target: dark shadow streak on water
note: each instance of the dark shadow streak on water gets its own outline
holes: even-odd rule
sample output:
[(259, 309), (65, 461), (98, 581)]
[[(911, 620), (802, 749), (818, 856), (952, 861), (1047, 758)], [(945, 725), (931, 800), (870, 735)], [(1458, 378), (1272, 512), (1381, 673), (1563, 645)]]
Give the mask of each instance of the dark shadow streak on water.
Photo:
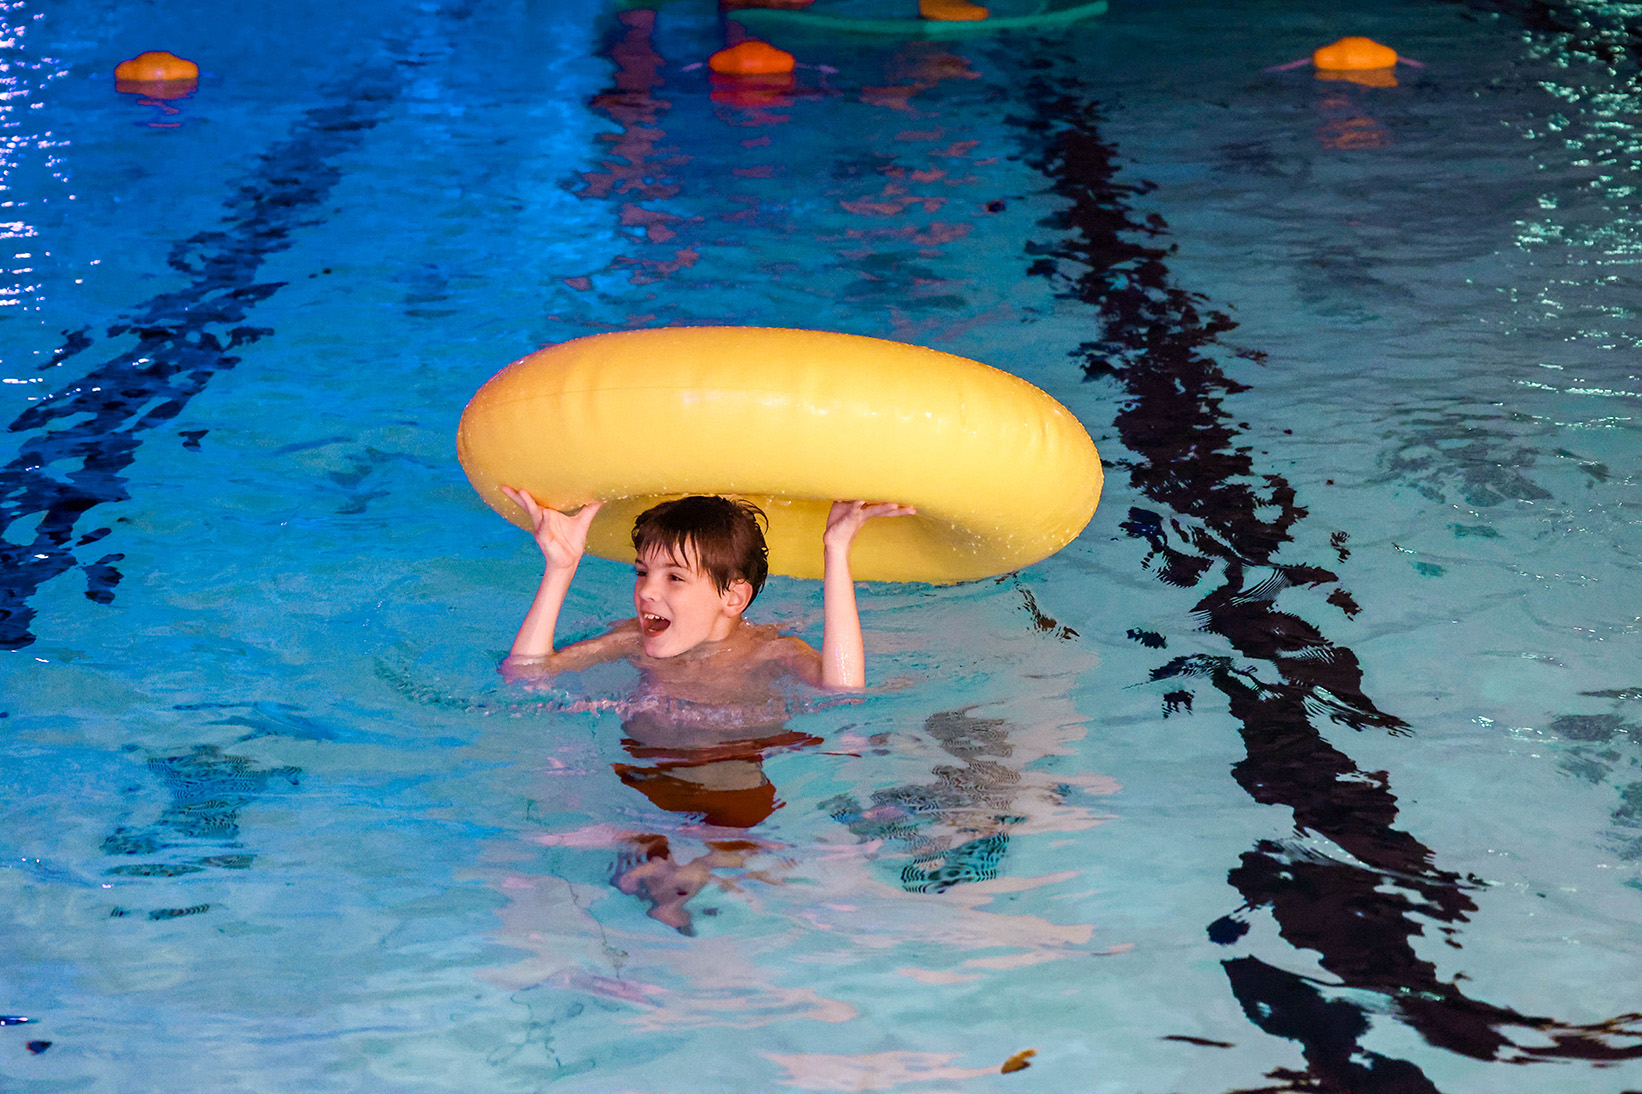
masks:
[[(286, 139), (262, 152), (250, 174), (238, 181), (219, 229), (199, 233), (174, 245), (168, 264), (191, 279), (187, 286), (140, 304), (107, 330), (107, 338), (134, 337), (134, 345), (31, 405), (10, 424), (9, 432), (27, 434), (17, 455), (0, 472), (0, 533), (33, 516), (40, 520), (28, 545), (0, 538), (0, 649), (17, 650), (34, 642), (32, 597), (42, 584), (80, 564), (87, 575), (87, 597), (108, 604), (120, 577), (115, 553), (81, 564), (75, 551), (110, 534), (108, 526), (87, 531), (72, 543), (79, 523), (95, 506), (127, 499), (125, 471), (135, 458), (143, 433), (174, 419), (217, 373), (234, 367), (240, 360), (232, 351), (272, 333), (270, 329), (243, 325), (256, 306), (283, 287), (280, 282), (258, 282), (255, 277), (266, 259), (292, 246), (294, 233), (323, 217), (317, 209), (343, 175), (335, 160), (362, 145), (365, 133), (381, 122), (401, 83), (387, 65), (365, 71), (324, 94), (329, 104), (306, 111)], [(43, 369), (53, 369), (95, 345), (84, 329), (69, 333)]]
[[(1270, 1034), (1299, 1042), (1308, 1066), (1305, 1073), (1272, 1072), (1273, 1078), (1329, 1094), (1436, 1091), (1419, 1067), (1363, 1048), (1370, 1013), (1346, 993), (1369, 991), (1431, 1044), (1476, 1059), (1519, 1063), (1556, 1058), (1603, 1062), (1642, 1057), (1636, 1014), (1593, 1025), (1575, 1025), (1473, 1000), (1415, 951), (1414, 942), (1434, 920), (1450, 945), (1473, 911), (1477, 881), (1437, 867), (1432, 850), (1395, 825), (1397, 804), (1383, 772), (1363, 772), (1319, 730), (1319, 718), (1354, 728), (1406, 732), (1405, 722), (1377, 708), (1362, 689), (1362, 670), (1353, 651), (1330, 642), (1314, 624), (1275, 605), (1287, 587), (1332, 585), (1337, 576), (1325, 568), (1271, 561), (1305, 511), (1282, 475), (1256, 475), (1246, 447), (1239, 447), (1222, 402), (1247, 388), (1225, 374), (1211, 352), (1233, 323), (1201, 297), (1171, 285), (1164, 220), (1135, 213), (1131, 200), (1151, 187), (1120, 182), (1112, 148), (1100, 140), (1100, 110), (1071, 85), (1061, 89), (1041, 75), (1027, 89), (1033, 116), (1016, 121), (1028, 133), (1029, 156), (1068, 206), (1045, 224), (1058, 234), (1034, 248), (1033, 274), (1056, 280), (1067, 296), (1095, 309), (1100, 334), (1075, 351), (1088, 379), (1115, 381), (1125, 398), (1114, 424), (1133, 458), (1124, 465), (1135, 488), (1162, 511), (1132, 510), (1122, 527), (1151, 547), (1146, 563), (1165, 584), (1191, 590), (1216, 573), (1222, 582), (1194, 605), (1205, 630), (1222, 637), (1240, 656), (1176, 658), (1154, 671), (1154, 679), (1204, 680), (1225, 696), (1248, 751), (1232, 775), (1256, 802), (1292, 809), (1297, 829), (1332, 842), (1339, 855), (1262, 839), (1228, 874), (1245, 907), (1209, 926), (1211, 940), (1230, 946), (1247, 932), (1246, 913), (1267, 907), (1284, 939), (1340, 980), (1338, 986), (1243, 955), (1223, 962), (1233, 991), (1251, 1021)], [(1543, 1034), (1549, 1046), (1522, 1046), (1501, 1031), (1515, 1027)]]

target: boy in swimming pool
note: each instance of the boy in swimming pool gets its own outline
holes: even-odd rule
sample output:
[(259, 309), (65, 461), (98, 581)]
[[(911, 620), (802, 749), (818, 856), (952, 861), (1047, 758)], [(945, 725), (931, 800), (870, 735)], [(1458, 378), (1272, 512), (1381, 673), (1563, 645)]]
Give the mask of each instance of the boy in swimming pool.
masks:
[(585, 548), (588, 530), (600, 504), (590, 504), (572, 516), (539, 505), (527, 492), (504, 486), (504, 492), (527, 512), (546, 562), (543, 579), (501, 671), (511, 680), (545, 676), (622, 658), (635, 662), (668, 697), (695, 704), (744, 701), (748, 681), (791, 675), (816, 686), (855, 689), (865, 686), (862, 638), (849, 562), (851, 544), (867, 519), (911, 515), (915, 510), (894, 503), (834, 502), (824, 531), (824, 631), (820, 652), (797, 637), (780, 635), (773, 626), (748, 625), (742, 618), (767, 576), (767, 549), (760, 524), (763, 513), (751, 504), (714, 496), (689, 497), (659, 504), (640, 515), (633, 530), (635, 553), (634, 617), (599, 636), (555, 650), (553, 642), (558, 616)]

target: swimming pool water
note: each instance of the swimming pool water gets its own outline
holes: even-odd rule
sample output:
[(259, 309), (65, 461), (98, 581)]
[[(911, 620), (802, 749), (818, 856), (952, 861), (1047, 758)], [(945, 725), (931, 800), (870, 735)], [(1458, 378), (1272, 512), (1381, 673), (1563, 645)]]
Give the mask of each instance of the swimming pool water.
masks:
[[(1070, 30), (928, 42), (769, 31), (802, 62), (795, 90), (770, 102), (729, 97), (694, 66), (725, 41), (710, 4), (505, 3), (3, 6), (1, 383), (0, 560), (0, 1016), (0, 1088), (405, 1091), (1618, 1091), (1642, 1089), (1637, 934), (1642, 815), (1637, 605), (1636, 12), (1611, 3), (1125, 4)], [(645, 766), (614, 713), (570, 709), (623, 694), (619, 672), (531, 694), (493, 675), (538, 576), (536, 548), (477, 502), (451, 444), (464, 400), (500, 366), (540, 345), (602, 330), (680, 322), (794, 325), (904, 339), (984, 360), (1040, 384), (1081, 416), (1108, 462), (1106, 496), (1089, 530), (1060, 555), (995, 583), (862, 588), (873, 691), (856, 703), (803, 702), (758, 763), (719, 770), (772, 785), (781, 807), (744, 832), (661, 808), (617, 771)], [(1365, 33), (1424, 63), (1383, 89), (1266, 70), (1345, 33)], [(664, 840), (707, 881), (679, 933), (615, 884)], [(166, 109), (114, 91), (113, 65), (151, 47), (199, 60), (200, 90)], [(625, 567), (586, 563), (566, 623), (587, 634), (628, 603)], [(754, 612), (818, 638), (819, 589), (775, 579)]]

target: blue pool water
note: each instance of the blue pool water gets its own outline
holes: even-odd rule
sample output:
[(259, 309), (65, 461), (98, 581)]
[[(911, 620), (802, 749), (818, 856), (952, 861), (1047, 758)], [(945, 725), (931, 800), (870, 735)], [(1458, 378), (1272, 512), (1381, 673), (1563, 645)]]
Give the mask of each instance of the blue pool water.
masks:
[[(600, 1), (150, 6), (6, 0), (0, 52), (0, 282), (0, 552), (0, 1016), (0, 1090), (576, 1091), (1613, 1092), (1642, 1089), (1642, 673), (1639, 669), (1636, 115), (1642, 16), (1598, 3), (1125, 3), (1073, 29), (928, 42), (767, 29), (806, 66), (773, 102), (728, 97), (695, 65), (726, 40), (706, 0), (622, 10)], [(535, 546), (476, 500), (453, 456), (463, 403), (501, 365), (542, 345), (593, 332), (670, 323), (784, 324), (896, 338), (979, 358), (1040, 384), (1081, 416), (1108, 462), (1104, 503), (1084, 535), (1056, 557), (994, 583), (862, 588), (872, 680), (861, 702), (804, 701), (754, 756), (717, 769), (753, 827), (711, 827), (658, 791), (654, 759), (605, 711), (627, 681), (597, 673), (542, 694), (507, 688), (493, 673), (539, 575)], [(1365, 33), (1424, 63), (1381, 89), (1268, 70), (1344, 33)], [(198, 93), (163, 106), (115, 91), (113, 65), (155, 47), (200, 61)], [(630, 879), (646, 859), (694, 869), (689, 935), (650, 917)], [(588, 561), (569, 600), (567, 627), (588, 634), (628, 605), (628, 568)], [(754, 614), (818, 638), (819, 589), (774, 579)]]

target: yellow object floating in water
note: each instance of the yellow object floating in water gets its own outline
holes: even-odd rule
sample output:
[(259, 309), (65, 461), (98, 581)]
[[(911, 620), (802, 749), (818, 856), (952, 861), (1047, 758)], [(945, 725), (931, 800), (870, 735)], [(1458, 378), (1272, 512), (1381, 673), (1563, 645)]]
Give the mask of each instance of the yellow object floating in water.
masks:
[(1037, 1054), (1036, 1049), (1027, 1049), (1013, 1055), (1006, 1060), (1000, 1069), (1002, 1073), (1011, 1073), (1027, 1069), (1030, 1065), (1030, 1059)]
[(643, 330), (595, 335), (540, 350), (506, 367), (479, 390), (461, 416), (457, 450), (470, 481), (489, 506), (524, 528), (528, 518), (500, 491), (503, 484), (526, 490), (546, 506), (569, 511), (599, 499), (605, 503), (589, 531), (589, 551), (621, 562), (632, 559), (630, 532), (635, 516), (660, 500), (685, 494), (725, 494), (748, 498), (768, 513), (771, 571), (801, 577), (822, 576), (821, 532), (834, 499), (892, 500), (917, 507), (917, 516), (868, 522), (855, 542), (851, 563), (859, 580), (953, 583), (1014, 571), (1051, 555), (1079, 535), (1095, 511), (1103, 479), (1098, 454), (1083, 425), (1063, 405), (1025, 380), (966, 358), (904, 343), (829, 332), (755, 327), (698, 327)]

